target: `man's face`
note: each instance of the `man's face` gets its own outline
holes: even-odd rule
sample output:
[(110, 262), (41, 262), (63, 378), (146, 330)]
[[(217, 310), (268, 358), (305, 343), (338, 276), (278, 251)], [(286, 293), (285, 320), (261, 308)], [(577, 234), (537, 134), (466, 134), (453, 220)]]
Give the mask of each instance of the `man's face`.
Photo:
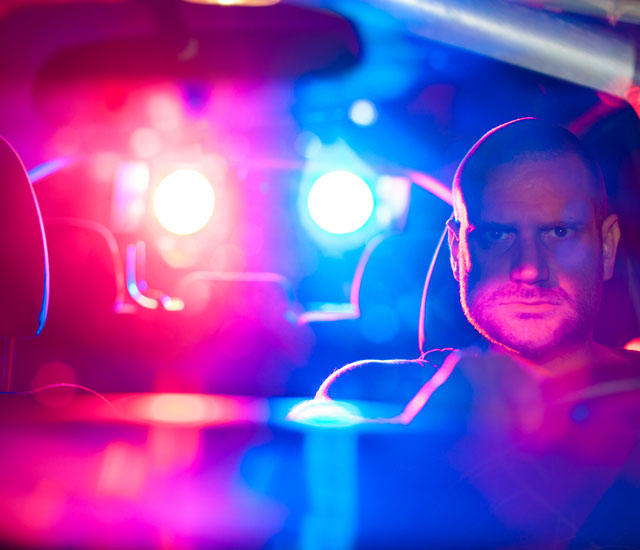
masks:
[(492, 341), (534, 360), (548, 360), (590, 341), (599, 306), (603, 278), (610, 277), (615, 257), (615, 245), (612, 258), (603, 256), (602, 225), (598, 222), (587, 170), (577, 156), (568, 153), (557, 157), (528, 157), (500, 166), (489, 172), (479, 205), (468, 207), (468, 223), (463, 219), (456, 237), (452, 235), (452, 252), (454, 256), (454, 270), (460, 283), (461, 302), (466, 316), (478, 331)]

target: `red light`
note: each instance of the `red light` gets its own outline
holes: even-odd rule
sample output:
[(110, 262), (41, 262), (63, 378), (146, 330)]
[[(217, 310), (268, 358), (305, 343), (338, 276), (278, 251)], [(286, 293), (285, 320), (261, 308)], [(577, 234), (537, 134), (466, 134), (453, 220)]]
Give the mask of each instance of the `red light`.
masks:
[(624, 349), (640, 352), (640, 337), (634, 339), (627, 343), (624, 347)]
[(184, 235), (195, 233), (204, 227), (212, 216), (215, 205), (215, 194), (211, 185), (204, 175), (194, 170), (182, 169), (171, 173), (161, 182), (155, 193), (153, 201), (154, 210), (161, 225), (173, 234)]
[(199, 426), (225, 424), (239, 422), (264, 421), (269, 414), (261, 401), (224, 396), (195, 394), (168, 393), (137, 395), (124, 399), (117, 404), (117, 408), (131, 419), (145, 423), (172, 425)]

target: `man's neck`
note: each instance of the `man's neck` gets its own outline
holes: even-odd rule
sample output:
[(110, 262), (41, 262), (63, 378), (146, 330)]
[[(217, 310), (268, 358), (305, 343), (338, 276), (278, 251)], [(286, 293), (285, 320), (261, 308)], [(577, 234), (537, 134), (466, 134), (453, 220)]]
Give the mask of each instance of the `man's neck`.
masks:
[(539, 357), (526, 357), (505, 348), (497, 344), (490, 344), (489, 349), (493, 352), (510, 355), (517, 361), (524, 362), (540, 372), (552, 377), (559, 376), (582, 370), (590, 370), (595, 366), (616, 360), (615, 351), (592, 340), (588, 341), (569, 347), (556, 353)]

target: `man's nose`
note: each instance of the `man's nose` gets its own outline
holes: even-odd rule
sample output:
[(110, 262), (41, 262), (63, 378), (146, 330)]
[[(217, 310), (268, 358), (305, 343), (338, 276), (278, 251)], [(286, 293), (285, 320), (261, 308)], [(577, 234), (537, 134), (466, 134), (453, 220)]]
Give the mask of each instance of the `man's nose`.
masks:
[(511, 280), (515, 282), (530, 284), (537, 284), (547, 281), (549, 277), (549, 269), (546, 257), (541, 244), (533, 238), (523, 240), (515, 247), (511, 270)]

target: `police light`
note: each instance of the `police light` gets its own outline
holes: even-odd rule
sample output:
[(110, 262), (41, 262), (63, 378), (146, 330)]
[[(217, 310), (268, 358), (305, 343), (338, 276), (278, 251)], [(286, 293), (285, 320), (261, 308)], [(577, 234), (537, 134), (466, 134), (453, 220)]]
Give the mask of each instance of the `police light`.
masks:
[(161, 225), (170, 232), (179, 235), (185, 235), (194, 233), (203, 228), (211, 218), (215, 205), (215, 194), (211, 185), (204, 175), (193, 169), (181, 169), (171, 173), (163, 179), (156, 190), (153, 200), (153, 205), (156, 216)]
[(375, 106), (371, 101), (364, 99), (360, 99), (353, 102), (349, 109), (349, 117), (354, 123), (360, 126), (370, 126), (377, 120), (378, 114)]
[(374, 207), (374, 199), (372, 191), (365, 181), (357, 175), (347, 171), (333, 171), (323, 175), (314, 182), (309, 191), (307, 198), (307, 205), (311, 218), (322, 229), (333, 234), (346, 234), (354, 232), (364, 226), (371, 217)]

